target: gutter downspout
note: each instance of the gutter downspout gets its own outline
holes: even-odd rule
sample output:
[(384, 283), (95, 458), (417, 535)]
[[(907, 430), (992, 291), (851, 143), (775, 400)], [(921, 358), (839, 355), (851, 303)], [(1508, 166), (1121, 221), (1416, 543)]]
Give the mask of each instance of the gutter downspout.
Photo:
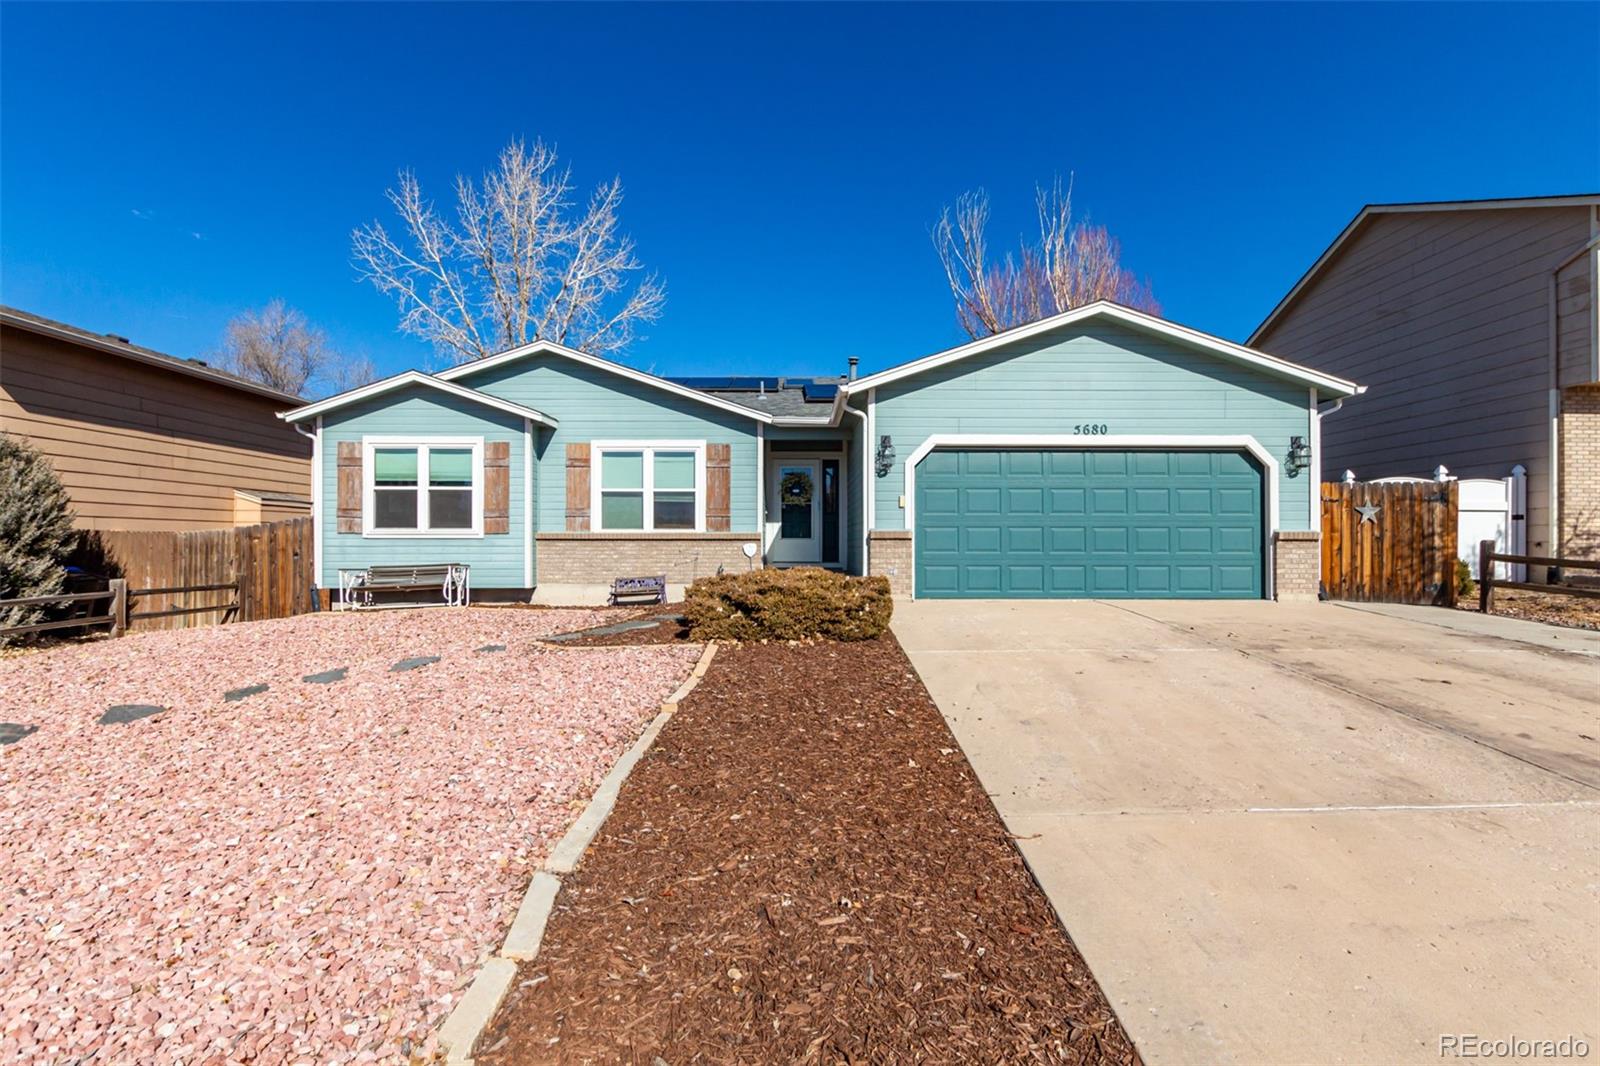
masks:
[[(1547, 292), (1548, 367), (1547, 372), (1549, 445), (1547, 545), (1552, 554), (1560, 555), (1560, 508), (1559, 504), (1560, 472), (1559, 430), (1561, 405), (1558, 320), (1558, 275), (1566, 268), (1600, 244), (1600, 235), (1596, 235), (1554, 267), (1549, 274)], [(1591, 301), (1597, 297), (1591, 290)]]
[(868, 551), (871, 510), (868, 501), (868, 488), (875, 473), (870, 469), (869, 439), (866, 431), (867, 421), (866, 412), (857, 410), (849, 405), (847, 396), (842, 405), (841, 410), (860, 419), (861, 467), (862, 524), (860, 546), (861, 571), (863, 575), (869, 573), (868, 558)]
[[(312, 450), (310, 495), (312, 507), (313, 531), (313, 564), (314, 570), (313, 593), (320, 600), (319, 588), (322, 577), (322, 527), (321, 483), (322, 469), (321, 438), (322, 418), (319, 414), (316, 421), (316, 430), (308, 431), (298, 422), (290, 423), (297, 433), (312, 441)], [(315, 605), (320, 610), (320, 602)]]

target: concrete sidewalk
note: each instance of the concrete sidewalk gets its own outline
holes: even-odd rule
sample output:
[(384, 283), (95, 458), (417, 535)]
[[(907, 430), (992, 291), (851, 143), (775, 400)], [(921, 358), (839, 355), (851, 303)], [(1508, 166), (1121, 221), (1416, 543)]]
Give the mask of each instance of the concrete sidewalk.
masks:
[(1583, 1038), (1600, 1055), (1600, 731), (1595, 699), (1600, 665), (1591, 655), (1329, 604), (918, 602), (898, 605), (894, 627), (1055, 906), (1147, 1060), (1154, 1063), (1440, 1062), (1441, 1036)]

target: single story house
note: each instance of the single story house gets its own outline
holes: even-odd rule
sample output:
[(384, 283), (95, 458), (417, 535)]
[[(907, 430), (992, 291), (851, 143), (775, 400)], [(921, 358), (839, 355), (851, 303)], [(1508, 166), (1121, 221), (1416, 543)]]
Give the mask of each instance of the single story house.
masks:
[(818, 565), (888, 576), (897, 594), (931, 597), (1126, 597), (1313, 598), (1318, 588), (1318, 409), (1360, 392), (1358, 385), (1134, 310), (1103, 301), (867, 376), (821, 379), (668, 379), (542, 340), (435, 374), (410, 371), (281, 415), (315, 435), (313, 495), (320, 585), (337, 589), (340, 569), (399, 563), (468, 563), (475, 596), (490, 589), (557, 599), (590, 594), (616, 576), (666, 574), (672, 583), (762, 565)]
[(7, 307), (0, 309), (0, 431), (21, 437), (47, 456), (71, 499), (78, 528), (100, 530), (191, 530), (246, 525), (310, 514), (309, 481), (312, 442), (276, 417), (286, 406), (303, 404), (302, 399), (194, 360), (180, 358), (132, 344), (124, 337), (98, 333)]
[[(1439, 464), (1461, 479), (1505, 479), (1521, 467), (1526, 477), (1526, 514), (1510, 516), (1507, 543), (1527, 545), (1525, 555), (1600, 558), (1600, 244), (1600, 194), (1490, 200), (1377, 204), (1364, 206), (1267, 316), (1248, 341), (1250, 346), (1368, 383), (1372, 391), (1330, 421), (1323, 440), (1321, 475), (1335, 481), (1349, 468), (1362, 480), (1407, 476), (1428, 478)], [(1545, 580), (1546, 567), (1533, 567), (1533, 580)]]

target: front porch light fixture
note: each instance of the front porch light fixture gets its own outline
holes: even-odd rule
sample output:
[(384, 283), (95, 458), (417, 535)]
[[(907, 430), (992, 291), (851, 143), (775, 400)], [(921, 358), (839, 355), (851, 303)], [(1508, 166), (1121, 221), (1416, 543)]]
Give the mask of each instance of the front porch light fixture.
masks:
[(881, 435), (875, 457), (875, 469), (877, 477), (881, 478), (886, 477), (892, 468), (895, 455), (891, 437), (887, 435)]
[(1302, 471), (1309, 469), (1311, 462), (1311, 450), (1305, 438), (1301, 436), (1292, 436), (1288, 455), (1287, 472), (1290, 477), (1295, 477)]

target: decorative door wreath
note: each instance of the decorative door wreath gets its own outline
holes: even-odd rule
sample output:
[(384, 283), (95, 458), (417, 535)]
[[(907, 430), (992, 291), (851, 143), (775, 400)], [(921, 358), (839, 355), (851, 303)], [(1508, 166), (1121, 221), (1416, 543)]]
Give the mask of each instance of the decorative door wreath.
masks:
[(780, 482), (780, 498), (783, 505), (809, 506), (813, 498), (813, 478), (806, 472), (797, 471), (784, 474)]

